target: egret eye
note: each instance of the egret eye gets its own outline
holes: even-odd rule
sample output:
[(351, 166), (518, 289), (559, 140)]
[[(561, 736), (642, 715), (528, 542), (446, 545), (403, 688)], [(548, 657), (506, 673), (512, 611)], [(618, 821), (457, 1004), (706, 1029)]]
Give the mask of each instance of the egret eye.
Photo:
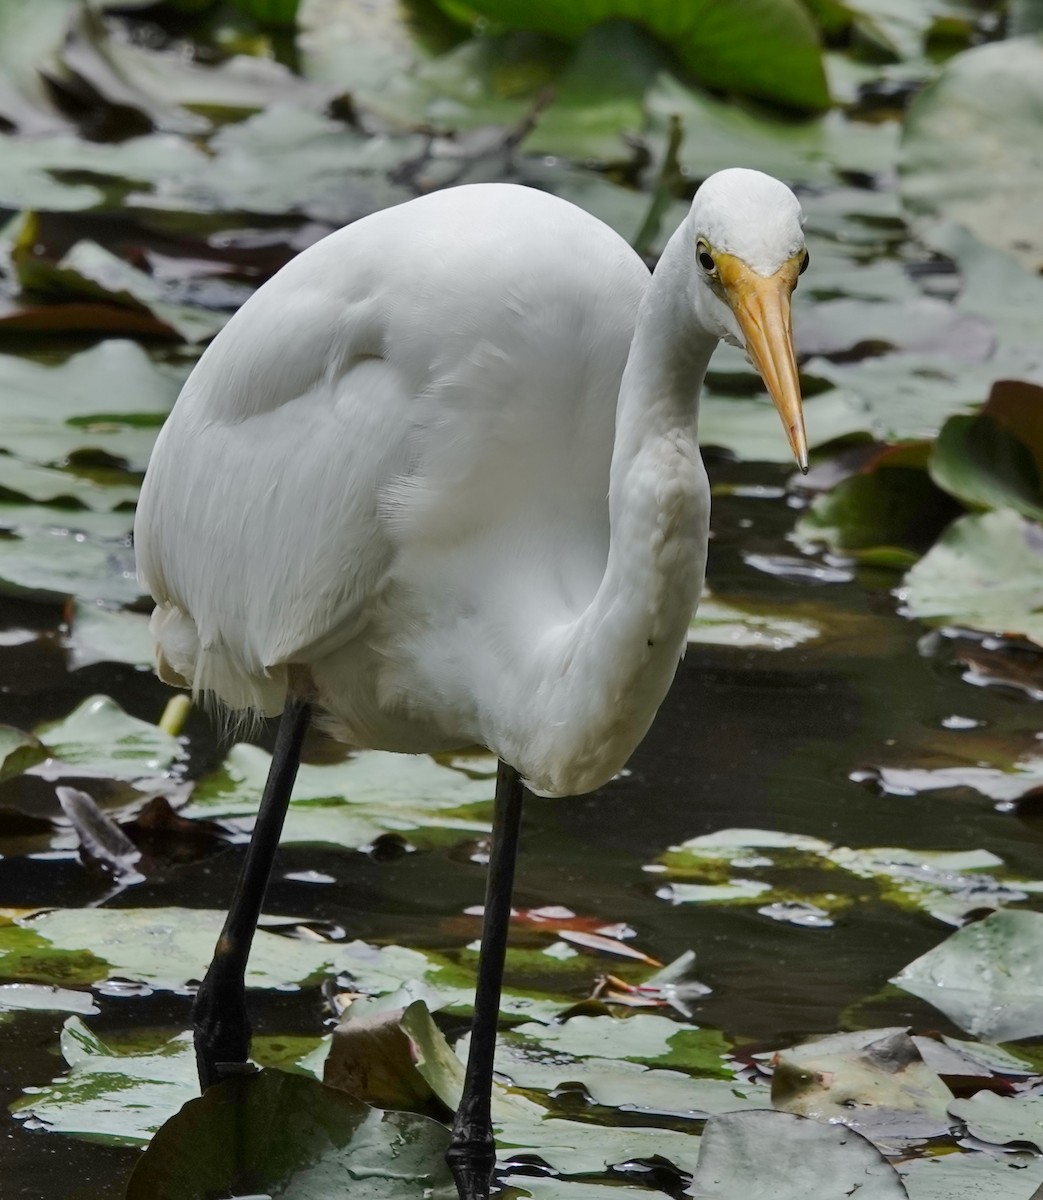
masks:
[(705, 242), (699, 241), (696, 247), (696, 252), (697, 260), (701, 268), (707, 273), (712, 275), (716, 273), (716, 263)]
[(802, 275), (808, 268), (810, 261), (810, 256), (809, 251), (805, 250), (799, 269), (798, 274)]

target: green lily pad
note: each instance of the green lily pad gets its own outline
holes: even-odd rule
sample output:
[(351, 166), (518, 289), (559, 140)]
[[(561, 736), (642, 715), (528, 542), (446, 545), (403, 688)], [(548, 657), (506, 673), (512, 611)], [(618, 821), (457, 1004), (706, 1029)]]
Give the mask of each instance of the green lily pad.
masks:
[(1043, 914), (1026, 911), (1002, 910), (956, 931), (947, 940), (905, 967), (891, 982), (933, 1005), (972, 1036), (991, 1041), (1006, 1041), (1043, 1034)]
[(175, 302), (167, 297), (162, 286), (156, 279), (128, 263), (95, 242), (83, 240), (74, 244), (57, 263), (51, 264), (32, 254), (16, 252), (13, 256), (23, 288), (35, 293), (61, 297), (84, 297), (126, 308), (134, 313), (145, 313), (154, 317), (157, 333), (168, 332), (190, 343), (210, 340), (227, 321), (227, 314)]
[(985, 362), (959, 361), (950, 356), (904, 351), (850, 362), (836, 362), (816, 357), (801, 366), (804, 379), (827, 381), (866, 408), (866, 431), (877, 441), (905, 441), (932, 438), (950, 415), (973, 413), (983, 403), (996, 379), (1015, 378), (1043, 383), (1043, 352), (1002, 349)]
[(70, 596), (89, 602), (135, 603), (141, 596), (141, 589), (137, 581), (133, 553), (127, 542), (103, 542), (66, 530), (53, 529), (0, 538), (0, 591), (12, 595), (59, 602)]
[(36, 734), (50, 754), (81, 774), (133, 780), (164, 773), (184, 754), (179, 741), (158, 727), (125, 713), (116, 702), (105, 696), (94, 696), (85, 700), (65, 719), (39, 727)]
[[(744, 461), (792, 463), (792, 453), (773, 404), (765, 397), (727, 397), (708, 391), (700, 399), (699, 437), (701, 445), (723, 447)], [(853, 435), (866, 435), (872, 423), (867, 406), (853, 395), (836, 390), (809, 397), (804, 405), (809, 439), (809, 447), (813, 449)], [(714, 365), (721, 360), (715, 355)]]
[(688, 1194), (694, 1200), (743, 1200), (769, 1192), (775, 1200), (843, 1200), (857, 1193), (861, 1200), (907, 1200), (907, 1193), (899, 1176), (873, 1144), (847, 1127), (825, 1124), (780, 1112), (756, 1111), (715, 1117), (709, 1121), (703, 1135), (699, 1161)]
[[(700, 1139), (696, 1134), (651, 1126), (637, 1127), (604, 1126), (587, 1121), (572, 1121), (548, 1116), (540, 1120), (504, 1121), (496, 1123), (496, 1137), (499, 1160), (508, 1162), (523, 1157), (537, 1156), (556, 1172), (573, 1175), (601, 1174), (616, 1165), (659, 1157), (665, 1159), (684, 1171), (691, 1172), (695, 1167)], [(555, 1200), (558, 1195), (571, 1199), (574, 1193), (563, 1186), (562, 1191), (551, 1193)], [(584, 1192), (580, 1190), (575, 1193), (577, 1200), (583, 1200)], [(538, 1181), (525, 1179), (525, 1187)], [(547, 1195), (542, 1191), (535, 1191), (535, 1196)]]
[(824, 544), (831, 550), (870, 565), (900, 568), (912, 565), (961, 509), (938, 487), (909, 446), (885, 449), (876, 459), (814, 499), (795, 526), (793, 538), (802, 549), (811, 550)]
[(1032, 1155), (994, 1157), (990, 1155), (952, 1153), (932, 1157), (907, 1160), (897, 1166), (908, 1191), (909, 1200), (1031, 1200), (1035, 1193), (1033, 1189), (1043, 1184), (1043, 1158)]
[[(138, 345), (128, 341), (110, 338), (55, 365), (10, 355), (0, 355), (0, 447), (19, 458), (42, 465), (61, 466), (76, 452), (102, 451), (111, 458), (123, 460), (133, 471), (143, 471), (162, 420), (172, 407), (185, 372), (155, 365)], [(26, 491), (33, 499), (51, 499), (63, 495), (80, 497), (73, 491), (54, 490), (42, 496)], [(8, 481), (6, 470), (0, 470), (0, 486), (19, 492), (17, 476)]]
[(0, 782), (18, 776), (31, 767), (47, 758), (48, 752), (38, 739), (32, 735), (8, 726), (0, 726)]
[[(96, 982), (111, 978), (130, 979), (163, 989), (181, 989), (203, 977), (210, 960), (225, 916), (221, 912), (183, 908), (97, 909), (55, 910), (17, 920), (14, 924), (0, 928), (0, 978), (27, 979), (56, 984)], [(337, 971), (339, 946), (329, 943), (306, 942), (259, 929), (255, 936), (247, 974), (247, 986), (265, 988), (307, 985)]]
[(841, 112), (832, 112), (821, 118), (800, 119), (751, 110), (688, 87), (672, 75), (664, 72), (646, 96), (651, 137), (661, 139), (666, 136), (670, 117), (679, 117), (686, 134), (679, 156), (684, 169), (698, 180), (731, 165), (763, 170), (793, 184), (824, 185), (836, 182), (836, 170), (860, 164), (862, 170), (885, 170), (898, 156), (898, 126), (889, 122), (874, 125), (847, 119)]
[(0, 1010), (53, 1011), (70, 1012), (88, 1015), (96, 1014), (99, 1010), (89, 992), (34, 984), (16, 983), (0, 985)]
[(765, 1106), (770, 1103), (768, 1089), (763, 1083), (748, 1083), (734, 1079), (694, 1077), (682, 1071), (647, 1067), (640, 1063), (624, 1059), (572, 1057), (537, 1038), (534, 1032), (518, 1036), (510, 1030), (499, 1037), (496, 1054), (496, 1070), (516, 1086), (531, 1091), (552, 1091), (566, 1083), (580, 1083), (595, 1104), (645, 1113), (700, 1120), (710, 1114)]
[[(646, 870), (671, 881), (656, 893), (674, 903), (756, 903), (761, 914), (773, 916), (764, 905), (815, 904), (825, 917), (850, 905), (855, 894), (851, 876), (873, 882), (869, 895), (907, 909), (920, 909), (949, 924), (960, 924), (969, 914), (985, 906), (997, 907), (1021, 901), (1043, 889), (1043, 882), (984, 873), (1003, 866), (1002, 859), (984, 850), (953, 852), (880, 847), (857, 849), (832, 845), (820, 839), (765, 830), (727, 829), (692, 839), (670, 849)], [(729, 879), (736, 870), (754, 878)], [(816, 870), (821, 874), (821, 884), (810, 883)], [(836, 877), (839, 869), (849, 877), (841, 884)], [(794, 876), (801, 882), (797, 891), (788, 880)], [(817, 926), (831, 923), (818, 919)]]
[(952, 417), (943, 427), (931, 452), (930, 471), (935, 483), (971, 509), (1009, 508), (1036, 521), (1043, 519), (1043, 423), (1043, 386), (1015, 381), (1001, 381), (994, 385), (988, 401), (977, 417)]
[(829, 105), (817, 33), (805, 9), (791, 0), (763, 0), (738, 8), (705, 0), (679, 8), (659, 0), (602, 0), (577, 6), (561, 6), (550, 0), (467, 0), (467, 5), (454, 5), (455, 13), (467, 8), (507, 27), (534, 31), (575, 40), (594, 24), (614, 20), (631, 20), (642, 25), (672, 49), (697, 79), (708, 87), (758, 97), (798, 108), (823, 109)]
[(388, 173), (423, 154), (426, 142), (418, 135), (398, 137), (359, 134), (336, 120), (286, 104), (275, 104), (242, 123), (223, 127), (209, 141), (210, 156), (158, 181), (153, 192), (138, 192), (127, 201), (133, 207), (204, 213), (234, 211), (284, 216), (292, 213), (341, 224), (409, 198), (408, 188), (391, 182)]
[(305, 1076), (268, 1070), (219, 1084), (185, 1106), (156, 1136), (133, 1172), (126, 1192), (128, 1200), (182, 1200), (211, 1191), (230, 1196), (261, 1192), (275, 1200), (327, 1200), (350, 1179), (352, 1195), (362, 1200), (446, 1200), (455, 1193), (444, 1159), (449, 1133), (442, 1125), (414, 1114), (382, 1112)]
[(213, 124), (203, 113), (234, 115), (260, 110), (276, 102), (310, 103), (321, 109), (332, 98), (333, 90), (300, 78), (282, 64), (266, 57), (235, 55), (217, 64), (203, 65), (176, 49), (159, 49), (131, 38), (110, 36), (104, 24), (81, 9), (61, 50), (60, 61), (65, 70), (88, 87), (107, 104), (141, 112), (158, 131), (196, 135), (208, 132)]
[(1043, 111), (1043, 41), (1036, 35), (979, 46), (951, 59), (937, 80), (917, 96), (909, 111), (904, 134), (901, 185), (903, 199), (913, 213), (950, 218), (967, 227), (984, 242), (1013, 255), (1033, 273), (1043, 267), (1043, 237), (1038, 218), (1038, 197), (1043, 186), (1043, 151), (1035, 134)]
[[(426, 756), (411, 756), (366, 750), (343, 762), (323, 765), (302, 764), (296, 780), (283, 836), (283, 843), (326, 843), (360, 849), (388, 830), (447, 829), (465, 831), (486, 831), (490, 821), (484, 812), (477, 818), (468, 809), (492, 801), (493, 783), (441, 765)], [(235, 821), (242, 828), (251, 828), (270, 763), (270, 756), (255, 746), (243, 744), (234, 747), (218, 772), (200, 782), (184, 815)]]
[(1043, 582), (1043, 535), (1040, 526), (1005, 508), (979, 515), (966, 516), (954, 522), (926, 555), (910, 569), (897, 593), (905, 615), (936, 623), (947, 623), (994, 633), (1019, 635), (1043, 645), (1043, 615), (1039, 610), (1039, 597)]
[(154, 660), (152, 640), (149, 631), (149, 617), (141, 613), (114, 609), (97, 604), (79, 602), (74, 605), (64, 641), (68, 656), (69, 670), (76, 670), (100, 662), (117, 662), (140, 666), (151, 666)]
[(786, 650), (817, 639), (822, 631), (819, 625), (807, 619), (786, 616), (785, 612), (771, 613), (750, 612), (725, 602), (715, 597), (704, 594), (689, 627), (688, 643), (734, 646), (749, 649)]
[(56, 105), (40, 68), (54, 66), (76, 8), (67, 0), (8, 0), (0, 9), (0, 116), (19, 129), (24, 136), (37, 137), (67, 128), (67, 121)]
[[(17, 1118), (35, 1120), (50, 1131), (115, 1145), (145, 1146), (156, 1131), (200, 1092), (191, 1033), (182, 1033), (153, 1048), (113, 1048), (100, 1039), (76, 1016), (66, 1021), (61, 1037), (61, 1049), (70, 1072), (41, 1087), (29, 1088), (11, 1108)], [(280, 1037), (254, 1037), (251, 1048), (254, 1060), (265, 1066), (293, 1066), (319, 1039)]]
[[(57, 213), (117, 206), (133, 183), (149, 185), (202, 169), (208, 160), (203, 152), (188, 141), (174, 134), (152, 134), (116, 143), (90, 143), (69, 134), (30, 139), (0, 133), (0, 207), (53, 212)], [(84, 174), (99, 182), (77, 182)]]
[(976, 1139), (996, 1145), (1028, 1144), (1043, 1152), (1043, 1097), (1027, 1097), (1001, 1096), (989, 1091), (980, 1091), (971, 1097), (954, 1100), (949, 1104), (949, 1112), (966, 1123), (968, 1130)]
[(959, 310), (981, 316), (990, 321), (1001, 344), (1025, 347), (1040, 347), (1043, 337), (1036, 315), (1043, 305), (1043, 279), (1028, 272), (1009, 254), (986, 244), (965, 228), (953, 221), (940, 221), (930, 225), (920, 236), (934, 249), (953, 259), (959, 268), (962, 282), (956, 305)]

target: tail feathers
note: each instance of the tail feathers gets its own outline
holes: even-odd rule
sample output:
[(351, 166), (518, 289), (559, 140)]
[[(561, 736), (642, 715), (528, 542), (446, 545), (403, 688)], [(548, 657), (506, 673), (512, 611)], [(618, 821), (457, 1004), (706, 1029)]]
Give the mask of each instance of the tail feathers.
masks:
[(287, 691), (286, 667), (280, 666), (256, 673), (245, 670), (223, 646), (203, 646), (195, 623), (191, 616), (173, 605), (158, 605), (154, 611), (150, 623), (159, 678), (173, 686), (190, 688), (195, 699), (207, 703), (217, 701), (233, 713), (276, 715), (284, 708)]

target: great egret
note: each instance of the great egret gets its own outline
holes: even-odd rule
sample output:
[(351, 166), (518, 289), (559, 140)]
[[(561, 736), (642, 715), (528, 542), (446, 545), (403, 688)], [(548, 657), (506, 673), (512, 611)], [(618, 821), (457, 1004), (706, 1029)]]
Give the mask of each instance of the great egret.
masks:
[(160, 676), (239, 710), (283, 715), (255, 833), (225, 927), (193, 1012), (202, 1086), (245, 1063), (250, 1045), (242, 976), (312, 708), (335, 736), (353, 746), (417, 753), (480, 743), (500, 758), (473, 1033), (466, 1082), (448, 1156), (463, 1200), (487, 1197), (494, 1160), (489, 1094), (523, 782), (541, 795), (561, 796), (594, 790), (618, 772), (645, 734), (674, 676), (704, 577), (710, 494), (696, 439), (698, 396), (709, 358), (720, 339), (745, 348), (776, 404), (802, 469), (807, 453), (790, 324), (790, 295), (807, 262), (799, 201), (786, 186), (759, 172), (731, 168), (706, 180), (651, 276), (635, 252), (605, 224), (561, 199), (519, 186), (486, 183), (449, 189), (364, 218), (308, 248), (253, 295), (199, 359), (156, 443), (134, 528), (140, 576), (158, 603), (151, 623)]

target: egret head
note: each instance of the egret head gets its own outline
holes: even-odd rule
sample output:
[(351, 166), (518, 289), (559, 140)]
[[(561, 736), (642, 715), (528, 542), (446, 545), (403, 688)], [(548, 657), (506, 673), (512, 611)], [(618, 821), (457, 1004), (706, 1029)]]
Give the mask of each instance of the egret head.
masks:
[(807, 470), (807, 446), (791, 328), (790, 299), (799, 276), (808, 266), (800, 204), (790, 189), (777, 180), (758, 171), (736, 168), (718, 172), (704, 182), (695, 196), (689, 220), (694, 239), (695, 301), (702, 323), (732, 345), (740, 347), (760, 373), (785, 426), (794, 454), (802, 469)]

